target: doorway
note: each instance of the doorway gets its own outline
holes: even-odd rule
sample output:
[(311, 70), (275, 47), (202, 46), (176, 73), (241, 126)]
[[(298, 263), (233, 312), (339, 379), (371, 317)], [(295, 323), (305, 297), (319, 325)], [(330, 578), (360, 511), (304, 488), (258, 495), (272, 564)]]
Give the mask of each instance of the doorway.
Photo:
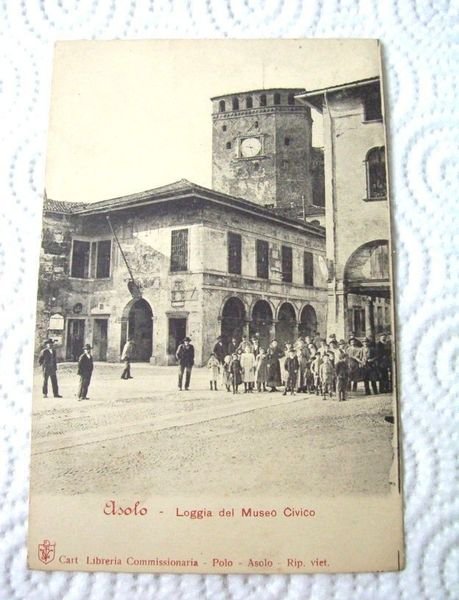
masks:
[(168, 332), (168, 346), (167, 351), (169, 359), (168, 363), (175, 364), (176, 362), (175, 356), (178, 346), (182, 342), (186, 335), (187, 318), (168, 318), (169, 325)]
[(72, 361), (77, 361), (83, 352), (83, 347), (85, 343), (85, 319), (68, 319), (67, 332), (66, 359)]
[(94, 360), (101, 361), (106, 361), (107, 359), (108, 319), (95, 319), (94, 323), (93, 340), (93, 354)]
[(121, 341), (120, 354), (125, 344), (128, 339), (132, 339), (135, 345), (134, 356), (133, 361), (140, 362), (149, 362), (153, 352), (153, 312), (148, 302), (142, 298), (132, 301), (125, 307), (121, 324)]

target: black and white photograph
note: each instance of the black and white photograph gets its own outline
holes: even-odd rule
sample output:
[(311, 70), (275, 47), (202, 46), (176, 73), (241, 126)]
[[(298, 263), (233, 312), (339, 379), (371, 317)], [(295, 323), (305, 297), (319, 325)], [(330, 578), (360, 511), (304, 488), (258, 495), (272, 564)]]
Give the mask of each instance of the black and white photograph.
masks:
[[(389, 196), (384, 100), (379, 43), (375, 40), (324, 40), (164, 41), (150, 42), (63, 42), (56, 45), (50, 118), (37, 303), (31, 460), (31, 518), (56, 502), (84, 508), (87, 498), (102, 498), (102, 514), (145, 518), (164, 502), (172, 507), (167, 527), (176, 522), (227, 519), (218, 532), (233, 518), (241, 532), (250, 518), (267, 519), (317, 519), (315, 541), (332, 557), (331, 517), (320, 523), (320, 503), (354, 503), (357, 515), (363, 503), (374, 507), (379, 532), (393, 529), (392, 542), (367, 529), (371, 548), (393, 546), (369, 559), (369, 566), (387, 570), (402, 569), (403, 554), (400, 453)], [(263, 564), (224, 558), (168, 563), (169, 571), (312, 572), (318, 565), (274, 552)], [(59, 569), (163, 570), (160, 564), (130, 557), (107, 563), (60, 560)], [(365, 569), (365, 546), (348, 565), (322, 557), (324, 571)], [(54, 556), (44, 532), (36, 568), (57, 568), (42, 556)], [(335, 530), (345, 549), (347, 532)], [(282, 535), (279, 522), (274, 539)]]

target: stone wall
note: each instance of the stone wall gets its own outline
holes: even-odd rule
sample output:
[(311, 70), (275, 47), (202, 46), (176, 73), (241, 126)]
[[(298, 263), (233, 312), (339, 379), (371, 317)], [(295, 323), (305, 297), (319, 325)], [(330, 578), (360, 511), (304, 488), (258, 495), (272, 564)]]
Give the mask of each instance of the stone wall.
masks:
[[(250, 308), (257, 299), (266, 298), (276, 309), (284, 299), (292, 302), (298, 316), (305, 304), (310, 303), (315, 308), (321, 328), (325, 322), (326, 304), (323, 233), (309, 233), (286, 225), (273, 223), (226, 207), (213, 205), (196, 199), (175, 204), (150, 206), (112, 214), (110, 220), (143, 299), (149, 304), (153, 315), (152, 352), (151, 360), (157, 364), (170, 364), (174, 358), (168, 350), (169, 334), (169, 318), (187, 318), (187, 332), (195, 346), (197, 364), (202, 364), (210, 352), (221, 327), (219, 317), (224, 299), (230, 295), (241, 296)], [(105, 215), (74, 216), (61, 219), (45, 218), (45, 229), (48, 242), (41, 267), (47, 274), (52, 264), (55, 287), (42, 285), (40, 311), (43, 315), (36, 324), (41, 334), (45, 317), (42, 309), (53, 298), (54, 305), (64, 317), (67, 329), (69, 318), (84, 321), (84, 342), (94, 344), (95, 319), (108, 320), (107, 361), (118, 361), (133, 298), (130, 288), (130, 274), (116, 241), (112, 240), (111, 271), (108, 279), (82, 279), (70, 277), (72, 245), (72, 239), (95, 241), (113, 237)], [(188, 229), (188, 270), (177, 272), (170, 272), (171, 231), (182, 228)], [(227, 273), (227, 231), (240, 232), (243, 238), (242, 276), (232, 277)], [(259, 238), (270, 242), (270, 280), (259, 280), (256, 275), (255, 241)], [(280, 247), (284, 242), (293, 248), (293, 284), (281, 283)], [(302, 261), (305, 248), (314, 253), (315, 283), (313, 288), (304, 287)], [(66, 359), (66, 328), (59, 351), (59, 360)], [(67, 229), (60, 234), (63, 222)]]

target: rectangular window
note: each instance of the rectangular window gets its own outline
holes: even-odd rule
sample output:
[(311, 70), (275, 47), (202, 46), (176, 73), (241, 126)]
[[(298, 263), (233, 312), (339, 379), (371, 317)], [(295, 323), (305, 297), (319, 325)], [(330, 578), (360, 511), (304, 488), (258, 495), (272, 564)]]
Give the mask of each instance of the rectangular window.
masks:
[(313, 257), (313, 253), (306, 251), (304, 251), (303, 265), (304, 269), (304, 286), (314, 286), (314, 278)]
[(382, 120), (382, 105), (380, 89), (379, 84), (377, 87), (372, 89), (368, 91), (364, 97), (364, 121), (371, 121)]
[(282, 281), (288, 283), (292, 282), (293, 267), (292, 256), (292, 248), (287, 246), (282, 246), (281, 251), (282, 273)]
[(242, 239), (240, 234), (228, 233), (228, 272), (234, 274), (241, 274), (241, 257)]
[(256, 240), (256, 255), (257, 277), (267, 279), (269, 278), (269, 242), (262, 240)]
[(367, 154), (366, 160), (367, 182), (367, 199), (386, 199), (387, 194), (386, 185), (385, 151), (385, 147), (374, 147)]
[(98, 242), (97, 249), (96, 278), (110, 278), (111, 249), (111, 240), (104, 240)]
[(91, 242), (90, 264), (89, 277), (93, 277), (96, 272), (97, 247), (97, 242), (93, 241), (95, 242)]
[(71, 277), (80, 278), (89, 278), (90, 254), (90, 242), (74, 240), (73, 243)]
[(388, 306), (385, 306), (384, 309), (384, 329), (389, 331), (391, 330), (390, 315), (390, 311)]
[(90, 242), (88, 241), (74, 240), (73, 245), (72, 258), (71, 277), (80, 278), (109, 278), (111, 265), (111, 240), (107, 240)]
[(170, 269), (172, 272), (185, 271), (188, 269), (188, 229), (183, 229), (179, 230), (171, 231), (171, 258)]

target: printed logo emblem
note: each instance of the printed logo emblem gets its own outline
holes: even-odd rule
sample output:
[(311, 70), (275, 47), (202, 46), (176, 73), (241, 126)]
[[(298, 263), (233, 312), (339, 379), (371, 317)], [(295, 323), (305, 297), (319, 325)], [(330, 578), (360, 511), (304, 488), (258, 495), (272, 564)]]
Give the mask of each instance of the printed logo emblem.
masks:
[(53, 561), (55, 557), (55, 543), (52, 544), (50, 541), (45, 539), (42, 543), (38, 545), (38, 556), (39, 560), (45, 564), (47, 564)]

